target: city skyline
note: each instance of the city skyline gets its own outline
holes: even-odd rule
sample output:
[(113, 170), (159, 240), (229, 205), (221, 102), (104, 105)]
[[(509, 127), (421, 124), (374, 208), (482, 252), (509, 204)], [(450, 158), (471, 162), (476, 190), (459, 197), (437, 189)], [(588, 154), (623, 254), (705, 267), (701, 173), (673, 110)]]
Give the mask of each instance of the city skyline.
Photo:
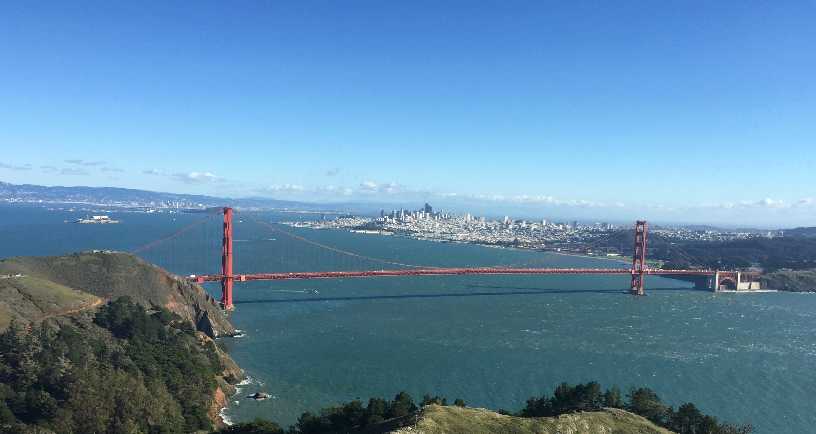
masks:
[(258, 196), (314, 202), (361, 202), (407, 204), (427, 201), (494, 210), (494, 214), (530, 214), (620, 220), (642, 217), (666, 221), (783, 227), (814, 224), (816, 201), (813, 146), (816, 91), (810, 78), (816, 63), (810, 44), (816, 34), (808, 20), (816, 6), (808, 3), (663, 5), (627, 3), (614, 6), (485, 3), (477, 9), (463, 3), (399, 5), (357, 1), (349, 6), (326, 4), (247, 4), (240, 7), (213, 2), (156, 4), (150, 11), (137, 5), (88, 4), (80, 9), (55, 2), (45, 9), (19, 3), (0, 6), (0, 93), (2, 118), (0, 180), (15, 183), (110, 186), (222, 196)]

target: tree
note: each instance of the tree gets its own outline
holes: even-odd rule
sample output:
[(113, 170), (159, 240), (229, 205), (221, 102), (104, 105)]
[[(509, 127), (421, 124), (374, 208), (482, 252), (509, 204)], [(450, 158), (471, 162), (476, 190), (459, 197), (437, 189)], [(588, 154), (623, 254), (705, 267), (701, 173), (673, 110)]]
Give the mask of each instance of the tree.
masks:
[(552, 415), (551, 400), (545, 394), (540, 397), (532, 397), (527, 400), (525, 406), (518, 415), (524, 417), (540, 417)]
[(461, 407), (465, 407), (466, 405), (465, 401), (462, 399), (460, 398), (456, 398), (454, 402), (454, 406)]
[(298, 419), (297, 423), (295, 425), (295, 432), (301, 434), (321, 434), (329, 432), (330, 426), (327, 420), (311, 413), (312, 412), (304, 412)]
[(388, 402), (381, 398), (370, 398), (368, 404), (366, 408), (365, 425), (370, 425), (378, 423), (384, 420), (388, 409)]
[(411, 414), (417, 410), (412, 397), (408, 393), (403, 391), (404, 392), (399, 392), (389, 406), (387, 414), (387, 418), (393, 418), (405, 416)]
[(0, 431), (12, 426), (23, 432), (190, 432), (212, 429), (208, 411), (216, 385), (215, 378), (221, 369), (214, 345), (201, 343), (194, 335), (183, 332), (177, 322), (161, 311), (152, 314), (126, 298), (121, 298), (100, 309), (92, 324), (86, 323), (79, 327), (64, 324), (58, 327), (47, 321), (35, 329), (20, 327), (14, 324), (0, 336)]
[(663, 404), (655, 392), (648, 388), (643, 388), (632, 389), (629, 394), (629, 401), (626, 407), (629, 411), (642, 416), (661, 426), (666, 426), (666, 419), (669, 408)]
[(613, 386), (604, 393), (603, 400), (603, 406), (611, 408), (623, 408), (624, 405), (620, 390), (617, 386)]
[(691, 403), (685, 403), (680, 406), (676, 412), (672, 412), (669, 419), (669, 428), (679, 434), (697, 434), (703, 432), (698, 430), (703, 421), (703, 414)]
[(333, 428), (333, 429), (348, 430), (363, 424), (366, 411), (359, 400), (354, 400), (339, 407), (334, 408), (330, 411), (329, 420)]
[(432, 396), (429, 394), (425, 394), (421, 403), (421, 406), (432, 405), (440, 405), (444, 406), (447, 405), (447, 399), (444, 397), (436, 396)]

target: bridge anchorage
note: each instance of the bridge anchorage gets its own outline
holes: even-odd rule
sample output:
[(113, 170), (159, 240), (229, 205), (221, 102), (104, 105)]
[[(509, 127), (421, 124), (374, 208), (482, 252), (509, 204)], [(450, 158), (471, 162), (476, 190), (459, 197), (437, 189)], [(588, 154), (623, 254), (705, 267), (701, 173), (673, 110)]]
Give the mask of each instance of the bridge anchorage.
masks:
[(716, 291), (726, 289), (757, 289), (756, 274), (733, 271), (686, 269), (678, 269), (674, 270), (649, 268), (646, 261), (648, 226), (646, 221), (637, 221), (634, 230), (634, 248), (631, 268), (516, 268), (494, 267), (432, 268), (425, 268), (385, 261), (381, 262), (397, 265), (407, 265), (414, 268), (405, 269), (354, 271), (290, 272), (243, 274), (233, 274), (233, 208), (223, 207), (222, 261), (221, 274), (215, 275), (190, 275), (188, 280), (199, 283), (220, 281), (222, 293), (220, 303), (225, 310), (234, 310), (233, 289), (235, 281), (312, 279), (327, 279), (365, 277), (463, 275), (562, 274), (603, 275), (629, 275), (631, 279), (630, 294), (638, 296), (645, 295), (644, 279), (646, 275), (660, 275), (694, 282), (697, 289), (708, 289)]

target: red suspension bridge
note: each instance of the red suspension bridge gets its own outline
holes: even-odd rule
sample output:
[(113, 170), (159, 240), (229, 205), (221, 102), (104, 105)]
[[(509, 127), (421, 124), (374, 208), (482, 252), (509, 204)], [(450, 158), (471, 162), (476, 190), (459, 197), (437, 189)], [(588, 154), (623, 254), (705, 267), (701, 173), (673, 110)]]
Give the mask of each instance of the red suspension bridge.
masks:
[[(221, 274), (190, 275), (187, 280), (198, 283), (209, 282), (221, 282), (221, 303), (224, 309), (230, 310), (234, 308), (233, 299), (234, 282), (287, 280), (302, 279), (333, 279), (399, 276), (489, 275), (627, 275), (631, 277), (630, 293), (638, 296), (645, 295), (645, 276), (652, 275), (673, 277), (694, 281), (698, 288), (708, 288), (716, 291), (724, 282), (732, 287), (738, 287), (741, 277), (739, 272), (731, 271), (688, 269), (664, 269), (650, 268), (646, 261), (648, 226), (646, 221), (637, 221), (635, 225), (632, 264), (630, 268), (550, 268), (470, 267), (456, 267), (452, 268), (432, 267), (425, 267), (378, 259), (346, 251), (303, 238), (293, 234), (286, 234), (292, 237), (328, 250), (378, 262), (408, 268), (355, 271), (307, 271), (240, 274), (233, 271), (233, 208), (226, 207), (221, 209), (223, 216), (221, 251)], [(191, 224), (179, 230), (177, 234), (189, 230)], [(158, 242), (174, 237), (174, 235)]]

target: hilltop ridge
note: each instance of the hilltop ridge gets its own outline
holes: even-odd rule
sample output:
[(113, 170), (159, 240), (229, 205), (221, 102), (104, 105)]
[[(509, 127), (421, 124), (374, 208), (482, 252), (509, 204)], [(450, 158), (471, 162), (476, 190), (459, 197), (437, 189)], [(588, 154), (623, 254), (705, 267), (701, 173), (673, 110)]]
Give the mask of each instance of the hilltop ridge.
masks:
[(212, 338), (235, 334), (235, 329), (226, 318), (215, 300), (200, 287), (128, 253), (105, 251), (92, 251), (59, 256), (37, 257), (15, 257), (0, 261), (0, 276), (8, 276), (0, 281), (0, 330), (6, 327), (12, 318), (25, 322), (37, 321), (49, 315), (78, 308), (102, 300), (112, 300), (118, 297), (127, 296), (148, 309), (165, 308), (192, 322), (197, 329)]

